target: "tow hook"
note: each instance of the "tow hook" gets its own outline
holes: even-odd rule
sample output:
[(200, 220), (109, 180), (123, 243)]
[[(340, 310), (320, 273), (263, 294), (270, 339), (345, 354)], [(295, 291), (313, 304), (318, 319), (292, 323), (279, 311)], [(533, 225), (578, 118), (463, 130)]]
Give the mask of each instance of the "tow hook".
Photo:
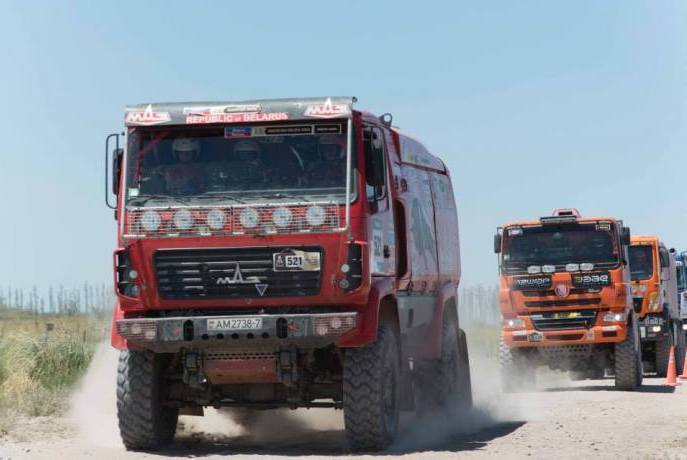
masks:
[(202, 358), (199, 352), (194, 352), (186, 351), (184, 355), (183, 364), (183, 382), (194, 388), (201, 388), (207, 381), (202, 369)]

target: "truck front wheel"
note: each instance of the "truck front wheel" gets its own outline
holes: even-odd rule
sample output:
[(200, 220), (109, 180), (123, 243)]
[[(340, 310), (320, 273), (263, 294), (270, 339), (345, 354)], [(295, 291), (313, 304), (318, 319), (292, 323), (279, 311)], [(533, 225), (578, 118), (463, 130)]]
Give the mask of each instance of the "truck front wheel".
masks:
[(643, 376), (641, 350), (638, 325), (636, 317), (632, 314), (628, 327), (626, 338), (621, 342), (616, 343), (614, 347), (614, 359), (615, 387), (620, 390), (635, 390), (641, 385)]
[(368, 347), (346, 349), (344, 360), (343, 385), (343, 404), (346, 435), (350, 446), (353, 450), (375, 451), (387, 448), (394, 439), (398, 429), (400, 401), (400, 358), (397, 333), (389, 323), (384, 323), (379, 326), (377, 341)]
[(118, 365), (117, 386), (117, 413), (121, 438), (126, 448), (130, 450), (155, 450), (172, 443), (176, 429), (179, 410), (163, 406), (161, 402), (163, 392), (162, 369), (164, 355), (160, 355), (147, 351), (136, 351), (128, 350), (121, 352)]
[(531, 367), (529, 361), (522, 355), (521, 350), (507, 346), (501, 336), (499, 339), (499, 358), (501, 385), (503, 393), (511, 393), (536, 389), (536, 376), (535, 369)]

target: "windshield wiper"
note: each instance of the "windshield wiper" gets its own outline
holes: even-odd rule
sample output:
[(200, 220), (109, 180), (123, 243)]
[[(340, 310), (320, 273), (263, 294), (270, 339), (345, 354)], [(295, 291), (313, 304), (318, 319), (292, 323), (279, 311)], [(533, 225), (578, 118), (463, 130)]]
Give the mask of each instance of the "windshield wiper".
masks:
[(150, 201), (153, 200), (170, 201), (187, 206), (189, 203), (186, 199), (179, 197), (167, 195), (145, 195), (130, 199), (128, 204), (136, 206), (143, 206)]
[(312, 201), (303, 196), (299, 196), (291, 194), (280, 192), (276, 192), (272, 193), (268, 193), (253, 195), (250, 197), (261, 198), (276, 198), (280, 199), (282, 198), (295, 199), (304, 202), (308, 202)]
[(244, 201), (232, 196), (227, 193), (217, 192), (207, 192), (200, 195), (193, 196), (192, 199), (229, 199), (237, 203), (241, 204), (245, 204)]

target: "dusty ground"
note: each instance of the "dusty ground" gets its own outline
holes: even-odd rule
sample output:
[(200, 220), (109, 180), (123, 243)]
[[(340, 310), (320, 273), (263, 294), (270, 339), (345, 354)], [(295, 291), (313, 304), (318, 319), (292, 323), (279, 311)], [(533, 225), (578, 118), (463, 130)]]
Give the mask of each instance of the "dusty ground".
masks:
[(228, 415), (212, 411), (204, 418), (184, 417), (173, 448), (157, 454), (126, 453), (119, 441), (114, 413), (114, 363), (117, 355), (106, 347), (101, 347), (82, 387), (75, 393), (69, 417), (21, 420), (9, 436), (0, 437), (0, 459), (43, 458), (91, 458), (106, 459), (222, 457), (266, 459), (305, 456), (312, 458), (351, 458), (396, 457), (412, 459), (461, 458), (588, 458), (592, 456), (604, 458), (636, 458), (687, 459), (687, 384), (675, 390), (661, 385), (663, 379), (647, 378), (642, 391), (633, 393), (613, 391), (612, 379), (577, 382), (573, 384), (562, 376), (550, 375), (541, 380), (537, 391), (505, 396), (498, 389), (494, 363), (473, 357), (476, 409), (458, 424), (449, 427), (442, 423), (419, 425), (405, 419), (399, 441), (387, 452), (373, 456), (348, 456), (342, 431), (342, 416), (340, 412), (325, 410), (263, 413), (249, 434)]

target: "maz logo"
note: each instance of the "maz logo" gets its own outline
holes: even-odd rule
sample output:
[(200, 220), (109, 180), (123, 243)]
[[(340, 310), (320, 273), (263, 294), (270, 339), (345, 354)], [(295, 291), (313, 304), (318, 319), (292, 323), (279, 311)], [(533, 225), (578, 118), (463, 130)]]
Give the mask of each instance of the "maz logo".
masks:
[(261, 297), (263, 296), (268, 286), (268, 284), (260, 283), (260, 279), (256, 276), (249, 276), (244, 278), (240, 269), (238, 262), (235, 265), (234, 273), (232, 277), (228, 276), (222, 277), (217, 278), (215, 284), (218, 285), (234, 285), (251, 284), (255, 285), (256, 289)]

